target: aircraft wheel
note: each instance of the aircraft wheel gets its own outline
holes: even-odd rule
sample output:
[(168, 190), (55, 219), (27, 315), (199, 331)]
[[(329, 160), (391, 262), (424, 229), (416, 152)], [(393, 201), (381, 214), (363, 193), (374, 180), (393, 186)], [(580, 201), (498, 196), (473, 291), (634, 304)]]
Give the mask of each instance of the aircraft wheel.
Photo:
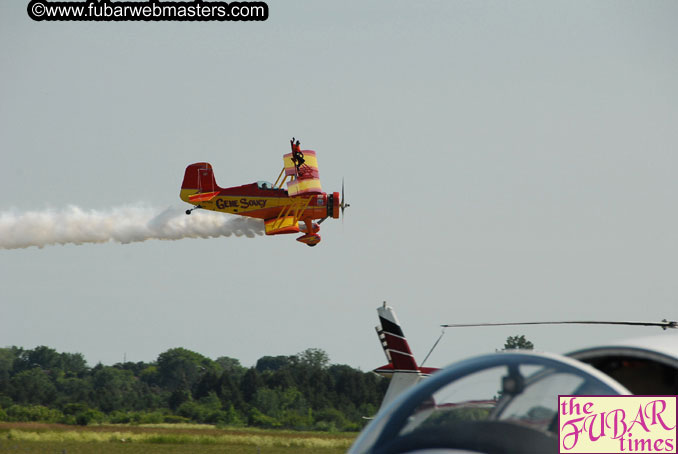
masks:
[(190, 215), (191, 214), (191, 210), (187, 210), (185, 211), (186, 215)]
[(308, 243), (306, 244), (310, 247), (314, 247), (318, 244), (317, 243), (313, 244), (308, 244)]

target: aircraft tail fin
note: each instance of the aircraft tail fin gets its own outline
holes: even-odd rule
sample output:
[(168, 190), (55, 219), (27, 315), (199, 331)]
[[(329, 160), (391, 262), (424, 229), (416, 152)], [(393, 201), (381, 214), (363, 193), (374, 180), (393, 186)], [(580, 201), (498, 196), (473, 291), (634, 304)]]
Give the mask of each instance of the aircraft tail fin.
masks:
[(422, 367), (418, 365), (406, 339), (399, 321), (393, 309), (384, 302), (383, 306), (377, 309), (381, 326), (376, 328), (382, 347), (389, 363), (374, 370), (375, 373), (392, 378), (381, 405), (381, 409), (403, 392), (437, 370), (434, 368)]
[(193, 163), (186, 168), (184, 178), (182, 184), (181, 189), (197, 190), (198, 193), (214, 192), (221, 189), (217, 184), (213, 172), (212, 167), (208, 162)]
[(376, 330), (389, 363), (388, 365), (376, 370), (384, 369), (384, 373), (388, 370), (392, 372), (399, 371), (406, 371), (415, 372), (419, 370), (417, 363), (406, 339), (400, 324), (393, 309), (385, 304), (377, 309), (381, 327), (375, 327)]

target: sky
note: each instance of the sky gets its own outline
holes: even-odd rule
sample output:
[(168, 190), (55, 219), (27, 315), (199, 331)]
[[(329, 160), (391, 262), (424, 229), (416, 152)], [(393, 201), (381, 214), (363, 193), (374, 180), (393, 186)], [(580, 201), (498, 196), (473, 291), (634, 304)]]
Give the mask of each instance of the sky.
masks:
[[(678, 2), (461, 1), (269, 1), (269, 20), (256, 22), (35, 22), (28, 17), (24, 0), (0, 2), (0, 218), (75, 210), (101, 213), (187, 209), (178, 196), (185, 167), (192, 162), (209, 161), (222, 188), (277, 178), (292, 135), (317, 153), (323, 190), (339, 192), (343, 178), (349, 207), (344, 219), (322, 223), (322, 242), (312, 249), (285, 235), (270, 237), (255, 235), (37, 247), (0, 250), (0, 346), (47, 347), (84, 354), (89, 364), (153, 360), (170, 348), (183, 347), (213, 358), (230, 356), (251, 367), (263, 355), (292, 355), (311, 347), (326, 350), (332, 362), (369, 370), (386, 363), (375, 333), (376, 309), (385, 300), (396, 310), (416, 357), (423, 358), (441, 333), (439, 324), (552, 320), (678, 320), (678, 178)], [(438, 366), (503, 347), (507, 336), (523, 334), (540, 350), (564, 352), (625, 337), (664, 334), (657, 328), (536, 326), (448, 329), (426, 366)]]

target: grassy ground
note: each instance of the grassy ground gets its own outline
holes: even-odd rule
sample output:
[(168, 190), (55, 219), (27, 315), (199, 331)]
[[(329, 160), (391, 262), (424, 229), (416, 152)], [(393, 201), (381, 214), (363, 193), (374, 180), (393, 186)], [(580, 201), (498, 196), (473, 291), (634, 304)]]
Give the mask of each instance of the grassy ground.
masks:
[(356, 433), (340, 434), (233, 428), (219, 429), (212, 426), (188, 425), (158, 425), (148, 426), (110, 425), (79, 427), (50, 424), (28, 423), (0, 423), (0, 453), (43, 454), (185, 454), (191, 453), (276, 454), (307, 453), (337, 454), (346, 452), (355, 438)]

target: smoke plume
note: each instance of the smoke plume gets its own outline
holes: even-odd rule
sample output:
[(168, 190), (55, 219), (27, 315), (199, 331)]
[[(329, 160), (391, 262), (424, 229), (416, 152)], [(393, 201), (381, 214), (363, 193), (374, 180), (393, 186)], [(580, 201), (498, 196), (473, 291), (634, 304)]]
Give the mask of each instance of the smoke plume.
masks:
[(234, 217), (226, 214), (196, 210), (192, 215), (188, 216), (179, 208), (156, 209), (138, 206), (119, 207), (104, 211), (94, 210), (86, 210), (70, 205), (67, 209), (21, 212), (0, 212), (0, 249), (14, 249), (34, 246), (41, 248), (47, 245), (117, 242), (123, 244), (154, 239), (161, 240), (178, 240), (186, 238), (213, 238), (225, 236), (245, 236), (250, 238), (263, 234), (263, 223), (257, 219)]

